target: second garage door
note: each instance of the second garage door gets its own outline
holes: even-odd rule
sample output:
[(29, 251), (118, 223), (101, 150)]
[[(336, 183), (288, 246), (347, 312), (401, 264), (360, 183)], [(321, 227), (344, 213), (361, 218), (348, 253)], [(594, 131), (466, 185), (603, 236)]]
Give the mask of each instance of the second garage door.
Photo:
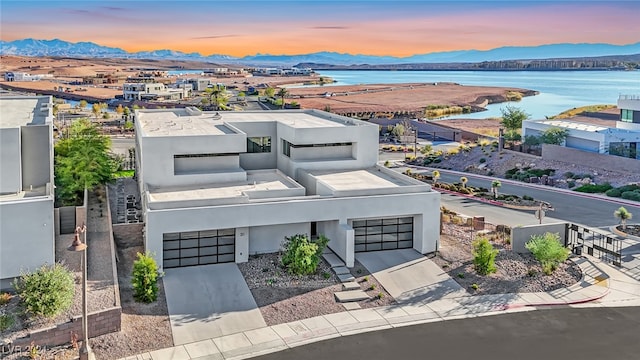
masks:
[(413, 217), (401, 217), (399, 218), (369, 219), (363, 220), (354, 220), (352, 226), (354, 230), (355, 240), (355, 252), (360, 252), (384, 250), (409, 248), (413, 248)]
[(165, 233), (163, 236), (163, 268), (170, 268), (210, 264), (231, 262), (235, 262), (235, 229), (224, 229), (186, 232), (172, 233)]

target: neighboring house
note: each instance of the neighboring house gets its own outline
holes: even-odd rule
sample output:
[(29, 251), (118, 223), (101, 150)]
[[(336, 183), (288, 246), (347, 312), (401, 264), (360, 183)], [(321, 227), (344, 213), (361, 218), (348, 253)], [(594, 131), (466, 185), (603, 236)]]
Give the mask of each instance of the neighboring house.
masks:
[(54, 231), (53, 154), (53, 105), (51, 96), (28, 97), (0, 97), (0, 288), (7, 288), (12, 279), (20, 275), (21, 270), (32, 270), (46, 263), (51, 264), (55, 262)]
[(18, 82), (25, 81), (38, 81), (44, 79), (52, 79), (54, 75), (48, 74), (42, 74), (32, 75), (28, 73), (20, 72), (6, 72), (4, 76), (5, 81), (14, 81)]
[(124, 100), (181, 100), (189, 97), (192, 88), (170, 88), (162, 83), (156, 83), (136, 82), (134, 83), (125, 83), (123, 86), (123, 96)]
[(137, 170), (145, 224), (145, 248), (153, 253), (162, 267), (167, 268), (226, 262), (247, 262), (249, 255), (279, 251), (284, 237), (296, 234), (325, 235), (330, 239), (329, 246), (350, 267), (354, 265), (354, 252), (402, 248), (413, 248), (423, 254), (438, 250), (440, 197), (429, 185), (378, 165), (378, 126), (357, 120), (315, 110), (223, 112), (205, 112), (189, 107), (184, 109), (136, 110), (136, 142)]
[(618, 107), (620, 111), (620, 115), (615, 127), (610, 127), (573, 122), (569, 120), (552, 120), (554, 119), (524, 121), (522, 127), (523, 138), (530, 135), (538, 136), (548, 129), (555, 127), (563, 128), (568, 130), (568, 135), (563, 145), (570, 148), (599, 153), (640, 159), (640, 96), (626, 95), (620, 95), (618, 102)]
[(180, 85), (183, 84), (191, 84), (194, 91), (204, 91), (209, 85), (213, 85), (211, 79), (203, 78), (191, 78), (187, 79), (179, 79), (176, 83)]

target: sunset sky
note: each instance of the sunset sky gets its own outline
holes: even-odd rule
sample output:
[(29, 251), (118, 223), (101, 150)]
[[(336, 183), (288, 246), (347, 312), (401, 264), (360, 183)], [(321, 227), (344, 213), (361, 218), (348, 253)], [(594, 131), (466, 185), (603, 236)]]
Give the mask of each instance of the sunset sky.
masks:
[(72, 42), (89, 41), (130, 51), (166, 49), (200, 53), (204, 55), (219, 54), (238, 56), (261, 54), (300, 54), (321, 51), (331, 51), (357, 54), (406, 56), (443, 51), (476, 49), (485, 50), (503, 46), (525, 46), (555, 43), (597, 43), (628, 44), (640, 41), (640, 1), (518, 1), (455, 1), (379, 1), (375, 0), (359, 1), (338, 0), (330, 1), (245, 1), (241, 0), (213, 1), (172, 1), (154, 0), (100, 1), (96, 0), (54, 1), (2, 0), (0, 4), (0, 38), (5, 41), (27, 38), (46, 39), (56, 38)]

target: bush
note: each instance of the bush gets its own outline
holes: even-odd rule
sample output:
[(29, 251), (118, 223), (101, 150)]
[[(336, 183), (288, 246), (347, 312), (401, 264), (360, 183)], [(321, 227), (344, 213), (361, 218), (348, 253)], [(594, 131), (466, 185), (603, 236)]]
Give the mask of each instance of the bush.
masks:
[(618, 188), (617, 189), (622, 193), (629, 191), (633, 191), (640, 190), (640, 185), (632, 184), (630, 185), (625, 185)]
[(575, 189), (574, 190), (574, 191), (586, 193), (604, 193), (609, 190), (613, 188), (609, 183), (604, 183), (599, 185), (593, 184), (585, 184)]
[(0, 293), (0, 306), (8, 304), (11, 299), (11, 294), (4, 292), (5, 293)]
[(158, 279), (161, 275), (155, 260), (148, 251), (144, 254), (137, 252), (137, 261), (134, 261), (132, 275), (132, 284), (134, 292), (134, 299), (139, 302), (150, 303), (157, 300), (158, 287), (157, 284)]
[(479, 161), (479, 163), (485, 163), (486, 162), (486, 158), (480, 158)]
[(542, 265), (543, 271), (546, 275), (550, 275), (557, 267), (561, 263), (567, 260), (570, 251), (559, 242), (559, 233), (550, 233), (548, 232), (542, 235), (532, 235), (530, 240), (525, 245), (526, 248), (531, 251), (534, 256)]
[(495, 250), (487, 238), (482, 237), (477, 240), (473, 242), (473, 249), (472, 253), (474, 258), (473, 260), (475, 271), (480, 275), (487, 275), (496, 272), (495, 259), (498, 253), (498, 250)]
[(534, 198), (530, 196), (526, 195), (523, 195), (522, 199), (525, 200), (531, 201), (535, 199)]
[(640, 201), (640, 191), (625, 191), (627, 192), (623, 192), (621, 195), (622, 198), (625, 199), (636, 201)]
[(622, 193), (619, 189), (614, 188), (606, 191), (605, 194), (610, 197), (621, 197)]
[(290, 273), (301, 275), (306, 275), (315, 273), (323, 251), (329, 240), (321, 234), (316, 240), (310, 240), (307, 235), (298, 234), (290, 237), (286, 237), (283, 245), (284, 253), (282, 260), (282, 264), (287, 268)]
[(10, 314), (6, 314), (0, 313), (0, 332), (4, 331), (12, 327), (14, 323), (14, 319), (12, 315)]
[(571, 179), (575, 175), (574, 173), (569, 171), (570, 172), (565, 172), (563, 176), (567, 179)]
[(75, 288), (74, 276), (64, 265), (57, 263), (53, 265), (45, 265), (34, 272), (22, 274), (19, 278), (14, 281), (13, 285), (21, 300), (22, 305), (26, 312), (39, 316), (53, 317), (66, 310), (71, 306), (73, 300)]
[(567, 184), (568, 188), (574, 188), (576, 185), (575, 181), (567, 181)]

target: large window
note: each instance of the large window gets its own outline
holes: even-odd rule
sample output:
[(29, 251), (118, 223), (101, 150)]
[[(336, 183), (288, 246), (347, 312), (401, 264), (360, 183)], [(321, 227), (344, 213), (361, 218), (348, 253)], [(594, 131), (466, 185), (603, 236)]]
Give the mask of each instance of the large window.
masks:
[(290, 150), (292, 146), (293, 145), (289, 142), (283, 139), (282, 141), (283, 147), (283, 154), (288, 157), (290, 157)]
[(247, 153), (267, 153), (271, 152), (271, 137), (247, 137)]
[(632, 123), (633, 121), (633, 110), (622, 109), (621, 112), (621, 121), (623, 122), (627, 122)]

